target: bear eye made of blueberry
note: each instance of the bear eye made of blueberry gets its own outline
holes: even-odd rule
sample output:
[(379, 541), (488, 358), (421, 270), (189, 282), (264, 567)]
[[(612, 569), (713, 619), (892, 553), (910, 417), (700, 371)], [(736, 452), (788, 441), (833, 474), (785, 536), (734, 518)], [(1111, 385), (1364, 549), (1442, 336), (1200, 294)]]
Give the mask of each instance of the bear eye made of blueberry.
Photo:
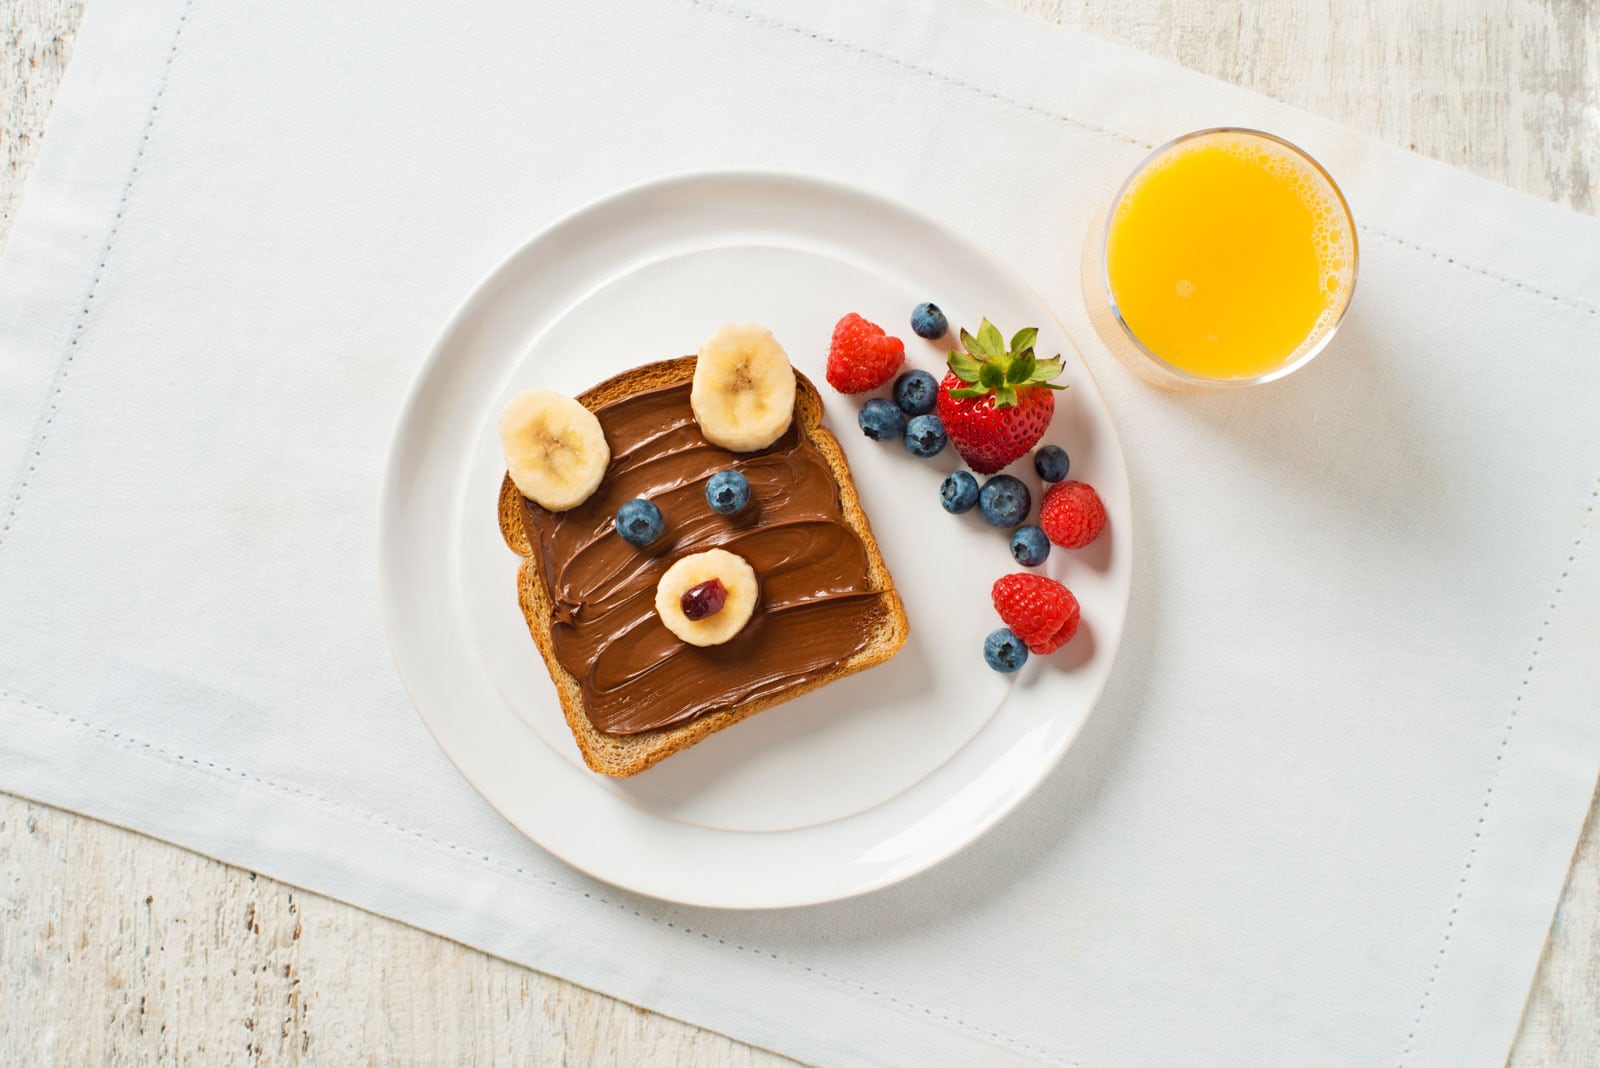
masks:
[(706, 497), (709, 507), (718, 514), (731, 515), (740, 512), (750, 503), (751, 491), (747, 478), (737, 470), (727, 469), (713, 474), (708, 480), (706, 486)]

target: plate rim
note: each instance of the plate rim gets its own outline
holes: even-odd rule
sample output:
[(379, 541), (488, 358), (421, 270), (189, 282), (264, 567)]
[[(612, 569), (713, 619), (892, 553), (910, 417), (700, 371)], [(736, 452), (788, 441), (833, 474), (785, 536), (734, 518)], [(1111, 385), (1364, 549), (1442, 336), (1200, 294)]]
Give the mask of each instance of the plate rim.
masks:
[(450, 341), (508, 277), (514, 263), (562, 229), (636, 198), (709, 183), (731, 183), (810, 186), (837, 197), (851, 198), (934, 231), (1029, 296), (1073, 347), (1084, 380), (1105, 416), (1106, 441), (1125, 484), (1130, 486), (1125, 458), (1110, 409), (1077, 340), (1037, 291), (997, 255), (947, 224), (876, 191), (828, 176), (783, 168), (739, 167), (679, 170), (648, 177), (613, 189), (563, 212), (513, 246), (467, 290), (431, 341), (424, 357), (414, 368), (387, 437), (374, 518), (376, 527), (376, 579), (386, 644), (410, 703), (436, 745), (474, 792), (520, 835), (555, 859), (602, 883), (673, 904), (744, 911), (796, 908), (852, 898), (891, 886), (937, 866), (985, 836), (1008, 817), (1056, 771), (1100, 703), (1118, 660), (1131, 595), (1136, 532), (1131, 509), (1117, 520), (1126, 544), (1128, 581), (1123, 587), (1116, 628), (1106, 641), (1107, 669), (1092, 689), (1085, 713), (1062, 735), (1054, 751), (1038, 765), (1038, 774), (948, 841), (924, 853), (914, 866), (882, 871), (835, 892), (805, 893), (778, 900), (700, 899), (632, 885), (556, 849), (526, 829), (486, 792), (447, 744), (420, 699), (396, 642), (396, 609), (389, 579), (397, 550), (384, 518), (394, 513), (400, 488), (399, 456), (407, 430), (417, 423), (427, 395), (424, 386), (440, 371)]

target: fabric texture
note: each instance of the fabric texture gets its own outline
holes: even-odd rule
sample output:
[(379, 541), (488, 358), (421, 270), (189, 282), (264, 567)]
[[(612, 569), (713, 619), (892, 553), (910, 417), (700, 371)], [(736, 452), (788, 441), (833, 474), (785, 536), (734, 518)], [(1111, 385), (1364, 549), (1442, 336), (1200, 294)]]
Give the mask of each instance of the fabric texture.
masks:
[[(431, 4), (289, 0), (93, 0), (0, 272), (0, 788), (159, 836), (756, 1044), (822, 1063), (1493, 1064), (1508, 1052), (1600, 766), (1600, 359), (1600, 225), (1233, 88), (982, 4), (748, 0)], [(590, 881), (520, 837), (466, 785), (425, 732), (388, 659), (374, 575), (375, 499), (386, 444), (405, 385), (452, 309), (499, 259), (559, 215), (624, 184), (668, 172), (733, 166), (794, 169), (849, 180), (952, 223), (1011, 262), (1073, 332), (1105, 394), (1128, 458), (1137, 530), (1135, 581), (1124, 643), (1109, 689), (1061, 768), (1001, 827), (930, 873), (862, 899), (779, 913), (724, 913), (669, 906)], [(1306, 146), (1340, 181), (1362, 226), (1359, 288), (1335, 348), (1282, 384), (1221, 396), (1172, 396), (1144, 387), (1103, 352), (1076, 290), (1080, 242), (1097, 204), (1156, 142), (1219, 123), (1266, 127)]]

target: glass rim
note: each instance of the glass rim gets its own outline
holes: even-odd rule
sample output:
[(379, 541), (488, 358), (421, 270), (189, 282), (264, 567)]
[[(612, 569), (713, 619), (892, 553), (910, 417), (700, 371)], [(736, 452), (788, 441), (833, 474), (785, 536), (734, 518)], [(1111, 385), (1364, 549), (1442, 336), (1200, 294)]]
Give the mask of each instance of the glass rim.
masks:
[[(1355, 293), (1360, 264), (1359, 239), (1354, 218), (1342, 190), (1329, 172), (1309, 153), (1289, 140), (1263, 130), (1239, 126), (1217, 126), (1192, 131), (1174, 138), (1152, 150), (1132, 171), (1112, 195), (1100, 237), (1099, 270), (1110, 313), (1123, 334), (1141, 354), (1172, 376), (1186, 383), (1208, 387), (1228, 387), (1261, 384), (1281, 378), (1306, 365), (1329, 344), (1345, 316)], [(1269, 141), (1284, 148), (1309, 165), (1328, 185), (1347, 224), (1351, 242), (1351, 262), (1348, 282), (1337, 314), (1318, 340), (1296, 358), (1268, 372), (1247, 378), (1217, 378), (1205, 376), (1177, 367), (1150, 349), (1125, 321), (1110, 282), (1108, 257), (1110, 229), (1118, 208), (1131, 185), (1154, 163), (1171, 150), (1192, 140), (1217, 134), (1240, 134)]]

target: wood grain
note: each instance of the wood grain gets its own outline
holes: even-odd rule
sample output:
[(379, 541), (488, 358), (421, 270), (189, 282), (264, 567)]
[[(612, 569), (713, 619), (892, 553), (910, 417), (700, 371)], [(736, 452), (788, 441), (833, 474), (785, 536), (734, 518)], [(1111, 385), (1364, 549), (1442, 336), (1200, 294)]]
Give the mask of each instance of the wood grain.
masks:
[[(687, 1063), (734, 1066), (789, 1063), (779, 1058), (343, 905), (91, 820), (0, 794), (0, 1064), (180, 1063)], [(1600, 206), (1600, 7), (1577, 0), (1244, 0), (1003, 0), (1045, 21), (1067, 24), (1328, 116), (1403, 146), (1583, 212)], [(1516, 1065), (1600, 1065), (1600, 821), (1592, 808), (1512, 1057)], [(8, 232), (83, 10), (83, 0), (0, 0), (0, 242)]]
[(0, 1064), (209, 1063), (495, 1063), (524, 1064), (689, 1062), (731, 1068), (785, 1062), (767, 1054), (343, 905), (106, 825), (0, 795)]
[(83, 0), (0, 0), (0, 248), (9, 233), (17, 201), (41, 142), (44, 123), (65, 67), (83, 10)]

